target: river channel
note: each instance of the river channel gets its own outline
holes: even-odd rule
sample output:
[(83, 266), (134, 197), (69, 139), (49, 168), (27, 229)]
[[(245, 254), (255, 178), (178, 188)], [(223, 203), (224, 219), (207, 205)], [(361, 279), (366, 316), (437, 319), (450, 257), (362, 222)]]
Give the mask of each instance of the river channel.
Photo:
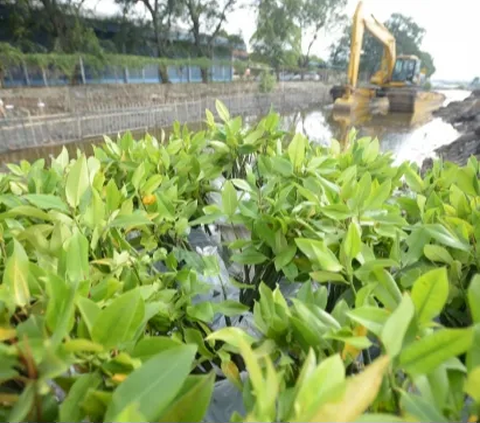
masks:
[[(367, 136), (379, 138), (382, 151), (390, 151), (394, 154), (396, 163), (406, 160), (421, 164), (425, 158), (434, 155), (434, 150), (442, 145), (450, 143), (460, 135), (452, 125), (445, 122), (440, 118), (429, 116), (415, 116), (399, 113), (382, 114), (363, 116), (357, 121), (344, 121), (333, 116), (331, 104), (304, 111), (287, 114), (282, 117), (282, 125), (284, 129), (303, 133), (313, 142), (325, 145), (329, 144), (331, 139), (345, 140), (347, 134), (353, 127), (358, 131), (356, 136)], [(60, 153), (62, 146), (58, 145), (52, 146), (48, 145), (0, 154), (0, 164), (19, 162), (24, 159), (30, 161), (42, 158), (47, 159)], [(444, 105), (452, 101), (460, 101), (469, 96), (470, 91), (458, 90), (441, 91), (446, 97)], [(98, 143), (102, 140), (86, 140), (86, 141), (71, 143), (66, 146), (72, 153), (78, 148), (84, 151), (90, 152), (92, 143)], [(253, 121), (257, 117), (250, 117), (247, 121)], [(192, 124), (193, 129), (201, 124)], [(154, 130), (150, 133), (155, 134), (159, 129)], [(143, 134), (134, 134), (139, 138)]]

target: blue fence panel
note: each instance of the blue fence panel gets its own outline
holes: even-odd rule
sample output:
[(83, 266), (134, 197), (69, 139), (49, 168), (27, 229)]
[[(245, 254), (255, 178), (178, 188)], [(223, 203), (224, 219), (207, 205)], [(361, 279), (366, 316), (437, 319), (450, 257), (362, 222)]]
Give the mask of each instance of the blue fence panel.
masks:
[(160, 81), (158, 66), (154, 64), (150, 64), (145, 66), (144, 71), (145, 69), (145, 82), (148, 83), (159, 83)]
[(11, 66), (6, 73), (5, 78), (4, 76), (3, 86), (10, 88), (24, 86), (26, 85), (24, 74), (22, 67), (18, 66)]
[(188, 82), (188, 66), (179, 67), (175, 66), (168, 66), (167, 69), (168, 74), (169, 78), (172, 83), (184, 83)]
[(136, 68), (134, 69), (129, 69), (128, 72), (128, 83), (136, 83), (136, 84), (140, 83), (144, 83), (142, 68)]
[[(141, 69), (129, 69), (127, 81), (124, 68), (112, 66), (108, 66), (104, 69), (100, 70), (84, 65), (85, 84), (92, 84), (153, 83), (161, 82), (158, 66), (154, 64), (150, 64)], [(167, 69), (170, 81), (174, 83), (202, 82), (201, 68), (197, 66), (186, 66), (180, 67), (172, 66), (168, 66)], [(15, 66), (8, 69), (3, 78), (2, 86), (8, 88), (27, 86), (24, 70), (22, 66)], [(214, 65), (209, 71), (210, 77), (212, 81), (233, 81), (233, 67), (228, 65)], [(53, 86), (67, 85), (72, 81), (57, 69), (52, 68), (46, 70), (47, 86)], [(41, 69), (29, 67), (28, 72), (30, 86), (44, 86), (45, 83)], [(81, 83), (80, 76), (76, 76), (77, 82)]]
[(29, 67), (28, 69), (29, 81), (31, 86), (35, 86), (37, 87), (46, 85), (44, 83), (43, 75), (41, 69), (37, 68)]
[(191, 78), (191, 82), (202, 82), (202, 78), (201, 71), (200, 67), (196, 66), (191, 66), (190, 69)]

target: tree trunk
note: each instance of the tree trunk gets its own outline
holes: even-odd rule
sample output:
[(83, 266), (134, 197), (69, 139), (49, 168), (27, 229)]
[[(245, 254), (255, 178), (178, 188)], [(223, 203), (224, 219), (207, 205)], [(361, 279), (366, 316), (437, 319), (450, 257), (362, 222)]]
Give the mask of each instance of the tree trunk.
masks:
[(207, 68), (203, 68), (202, 66), (201, 71), (201, 75), (203, 84), (204, 83), (208, 83), (209, 81), (209, 69)]
[(161, 83), (164, 84), (170, 84), (171, 82), (168, 75), (167, 66), (165, 65), (159, 65), (159, 74), (161, 79)]

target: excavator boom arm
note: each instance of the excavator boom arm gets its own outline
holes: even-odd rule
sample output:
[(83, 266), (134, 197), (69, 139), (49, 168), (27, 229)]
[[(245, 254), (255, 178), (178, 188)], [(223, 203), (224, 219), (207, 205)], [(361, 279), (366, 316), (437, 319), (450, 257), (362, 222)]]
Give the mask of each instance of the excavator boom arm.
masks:
[(366, 16), (363, 9), (363, 3), (361, 0), (358, 5), (353, 19), (351, 43), (349, 67), (348, 68), (348, 83), (352, 91), (357, 85), (364, 32), (366, 30), (382, 43), (384, 50), (380, 72), (382, 83), (387, 81), (391, 75), (395, 64), (396, 56), (396, 43), (394, 37), (382, 23), (378, 21), (372, 16)]

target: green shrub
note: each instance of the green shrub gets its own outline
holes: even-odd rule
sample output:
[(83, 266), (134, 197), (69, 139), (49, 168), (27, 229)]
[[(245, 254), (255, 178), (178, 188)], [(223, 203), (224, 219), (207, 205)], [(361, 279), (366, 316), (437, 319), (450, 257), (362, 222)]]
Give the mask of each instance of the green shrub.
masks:
[(262, 93), (269, 93), (273, 91), (274, 91), (276, 84), (276, 80), (274, 75), (273, 75), (268, 71), (264, 71), (260, 74), (259, 87), (259, 91)]
[[(148, 137), (136, 143), (128, 133), (114, 142), (109, 139), (89, 157), (64, 151), (47, 166), (44, 160), (9, 166), (9, 172), (0, 175), (0, 364), (0, 417), (5, 421), (203, 421), (216, 380), (227, 379), (244, 394), (245, 416), (233, 414), (231, 421), (459, 421), (477, 416), (480, 403), (480, 258), (477, 240), (480, 236), (480, 203), (479, 164), (473, 157), (465, 167), (437, 161), (423, 179), (413, 164), (393, 165), (392, 155), (380, 153), (378, 140), (363, 138), (342, 150), (336, 141), (328, 148), (312, 145), (301, 135), (292, 136), (279, 129), (279, 116), (273, 112), (253, 127), (244, 127), (241, 117), (232, 118), (223, 104), (216, 102), (220, 123), (207, 111), (207, 130), (195, 133), (176, 125), (167, 143)], [(213, 224), (220, 231), (231, 275), (222, 278), (217, 296), (207, 278), (218, 277), (221, 266), (217, 255), (196, 248), (188, 234), (195, 229), (209, 233)], [(235, 325), (238, 315), (251, 316), (257, 331), (248, 332)], [(225, 292), (240, 289), (238, 301)], [(281, 292), (286, 287), (300, 288), (287, 295)], [(246, 369), (246, 381), (239, 376)]]
[(432, 85), (430, 81), (426, 81), (423, 86), (425, 90), (430, 91), (432, 89)]

